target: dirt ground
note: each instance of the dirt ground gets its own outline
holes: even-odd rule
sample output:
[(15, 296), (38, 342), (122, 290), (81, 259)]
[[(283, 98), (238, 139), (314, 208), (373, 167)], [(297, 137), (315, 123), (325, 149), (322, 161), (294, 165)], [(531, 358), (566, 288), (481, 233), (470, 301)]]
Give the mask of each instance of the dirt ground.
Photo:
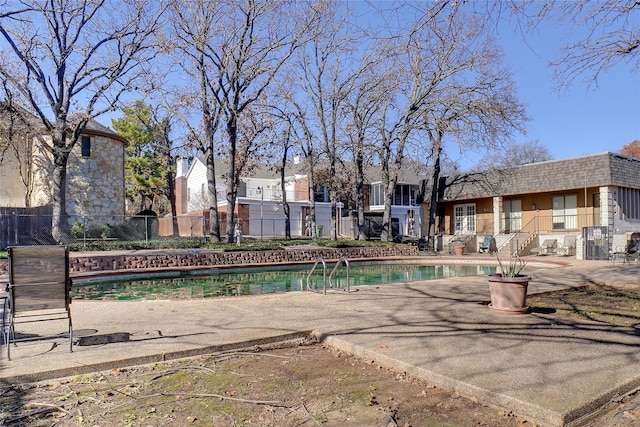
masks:
[[(0, 390), (0, 425), (21, 426), (332, 426), (468, 427), (473, 426), (504, 427), (528, 427), (536, 425), (505, 408), (492, 407), (491, 402), (478, 402), (474, 397), (464, 397), (453, 391), (442, 389), (398, 371), (381, 366), (374, 360), (363, 360), (313, 342), (301, 342), (296, 345), (279, 348), (253, 348), (246, 351), (217, 354), (147, 366), (125, 367), (106, 372), (39, 384), (27, 384)], [(580, 289), (550, 293), (528, 298), (529, 306), (576, 320), (584, 319), (633, 328), (640, 328), (640, 288), (614, 288), (591, 285)], [(640, 427), (640, 391), (616, 401), (597, 417), (582, 424), (591, 427)]]

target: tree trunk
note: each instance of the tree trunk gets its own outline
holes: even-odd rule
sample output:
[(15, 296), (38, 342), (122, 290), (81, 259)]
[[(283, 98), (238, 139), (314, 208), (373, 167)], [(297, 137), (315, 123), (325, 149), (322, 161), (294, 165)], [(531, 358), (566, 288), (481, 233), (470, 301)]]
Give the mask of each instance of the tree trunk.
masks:
[[(424, 179), (420, 181), (420, 185), (418, 193), (416, 198), (416, 202), (419, 208), (419, 215), (420, 223), (415, 225), (418, 225), (418, 237), (422, 240), (425, 236), (424, 222), (425, 216), (425, 201), (427, 197), (427, 193), (428, 181)], [(428, 219), (427, 222), (428, 225)]]
[(285, 170), (288, 148), (285, 147), (280, 168), (280, 184), (281, 188), (282, 196), (283, 209), (285, 218), (285, 239), (290, 240), (291, 238), (290, 210), (290, 207), (287, 201), (286, 192)]
[(331, 240), (337, 240), (338, 235), (337, 232), (337, 203), (334, 198), (331, 202)]
[(229, 145), (229, 168), (226, 187), (227, 191), (226, 198), (227, 202), (226, 231), (226, 239), (228, 243), (233, 243), (234, 236), (233, 236), (235, 220), (234, 215), (236, 196), (236, 161), (237, 139), (237, 119), (233, 112), (227, 123), (227, 129)]
[(315, 179), (313, 171), (313, 162), (312, 158), (308, 158), (308, 177), (309, 199), (310, 206), (311, 226), (311, 235), (313, 240), (317, 239), (316, 225), (315, 204), (315, 195), (314, 191), (315, 183)]
[(393, 237), (391, 209), (393, 202), (394, 193), (395, 187), (395, 180), (389, 178), (387, 185), (385, 186), (385, 190), (384, 201), (385, 199), (383, 214), (382, 224), (381, 241), (392, 241)]
[(169, 197), (172, 219), (172, 234), (175, 238), (179, 236), (179, 229), (178, 225), (177, 212), (175, 190), (175, 182), (173, 172), (170, 168), (167, 174), (167, 184), (169, 192)]
[(66, 242), (67, 217), (66, 208), (66, 180), (68, 153), (66, 150), (57, 150), (54, 154), (54, 163), (51, 186), (52, 198), (52, 236), (55, 242), (59, 244)]
[(356, 209), (355, 222), (354, 239), (363, 241), (366, 240), (364, 209), (364, 162), (362, 152), (363, 151), (359, 150), (355, 160), (356, 172)]
[(207, 187), (210, 200), (210, 212), (209, 231), (212, 241), (216, 242), (220, 242), (220, 234), (219, 221), (217, 197), (215, 166), (213, 155), (213, 147), (210, 145), (206, 152), (205, 156), (207, 168)]
[(437, 207), (438, 195), (440, 190), (439, 186), (440, 168), (440, 159), (442, 150), (440, 138), (436, 138), (433, 142), (434, 154), (434, 165), (432, 179), (432, 186), (429, 207), (427, 246), (427, 250), (435, 253), (436, 222), (437, 218)]

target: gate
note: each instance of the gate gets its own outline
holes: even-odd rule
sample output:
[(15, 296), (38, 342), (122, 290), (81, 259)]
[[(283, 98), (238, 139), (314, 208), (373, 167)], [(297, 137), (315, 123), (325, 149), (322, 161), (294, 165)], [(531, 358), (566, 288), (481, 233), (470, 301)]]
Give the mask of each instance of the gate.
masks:
[(582, 236), (584, 244), (584, 260), (605, 260), (609, 259), (609, 249), (608, 228), (605, 226), (594, 226), (592, 227), (583, 227)]

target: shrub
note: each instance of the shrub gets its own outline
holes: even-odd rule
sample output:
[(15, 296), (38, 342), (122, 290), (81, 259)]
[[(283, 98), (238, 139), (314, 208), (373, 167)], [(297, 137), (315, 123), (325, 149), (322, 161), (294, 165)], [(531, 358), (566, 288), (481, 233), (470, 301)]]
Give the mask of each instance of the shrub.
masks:
[(75, 221), (71, 226), (69, 232), (72, 237), (76, 238), (80, 238), (84, 237), (84, 226), (82, 222), (80, 221)]

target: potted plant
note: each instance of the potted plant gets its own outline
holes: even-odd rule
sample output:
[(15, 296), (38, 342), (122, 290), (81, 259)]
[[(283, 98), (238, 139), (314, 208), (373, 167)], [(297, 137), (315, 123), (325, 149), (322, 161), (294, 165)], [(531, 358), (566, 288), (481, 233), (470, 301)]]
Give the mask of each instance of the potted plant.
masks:
[(528, 312), (529, 308), (526, 304), (527, 289), (530, 277), (521, 273), (527, 263), (518, 257), (512, 259), (507, 263), (503, 263), (498, 256), (499, 273), (489, 275), (489, 280), (491, 300), (489, 307), (493, 312), (501, 314), (524, 314)]

